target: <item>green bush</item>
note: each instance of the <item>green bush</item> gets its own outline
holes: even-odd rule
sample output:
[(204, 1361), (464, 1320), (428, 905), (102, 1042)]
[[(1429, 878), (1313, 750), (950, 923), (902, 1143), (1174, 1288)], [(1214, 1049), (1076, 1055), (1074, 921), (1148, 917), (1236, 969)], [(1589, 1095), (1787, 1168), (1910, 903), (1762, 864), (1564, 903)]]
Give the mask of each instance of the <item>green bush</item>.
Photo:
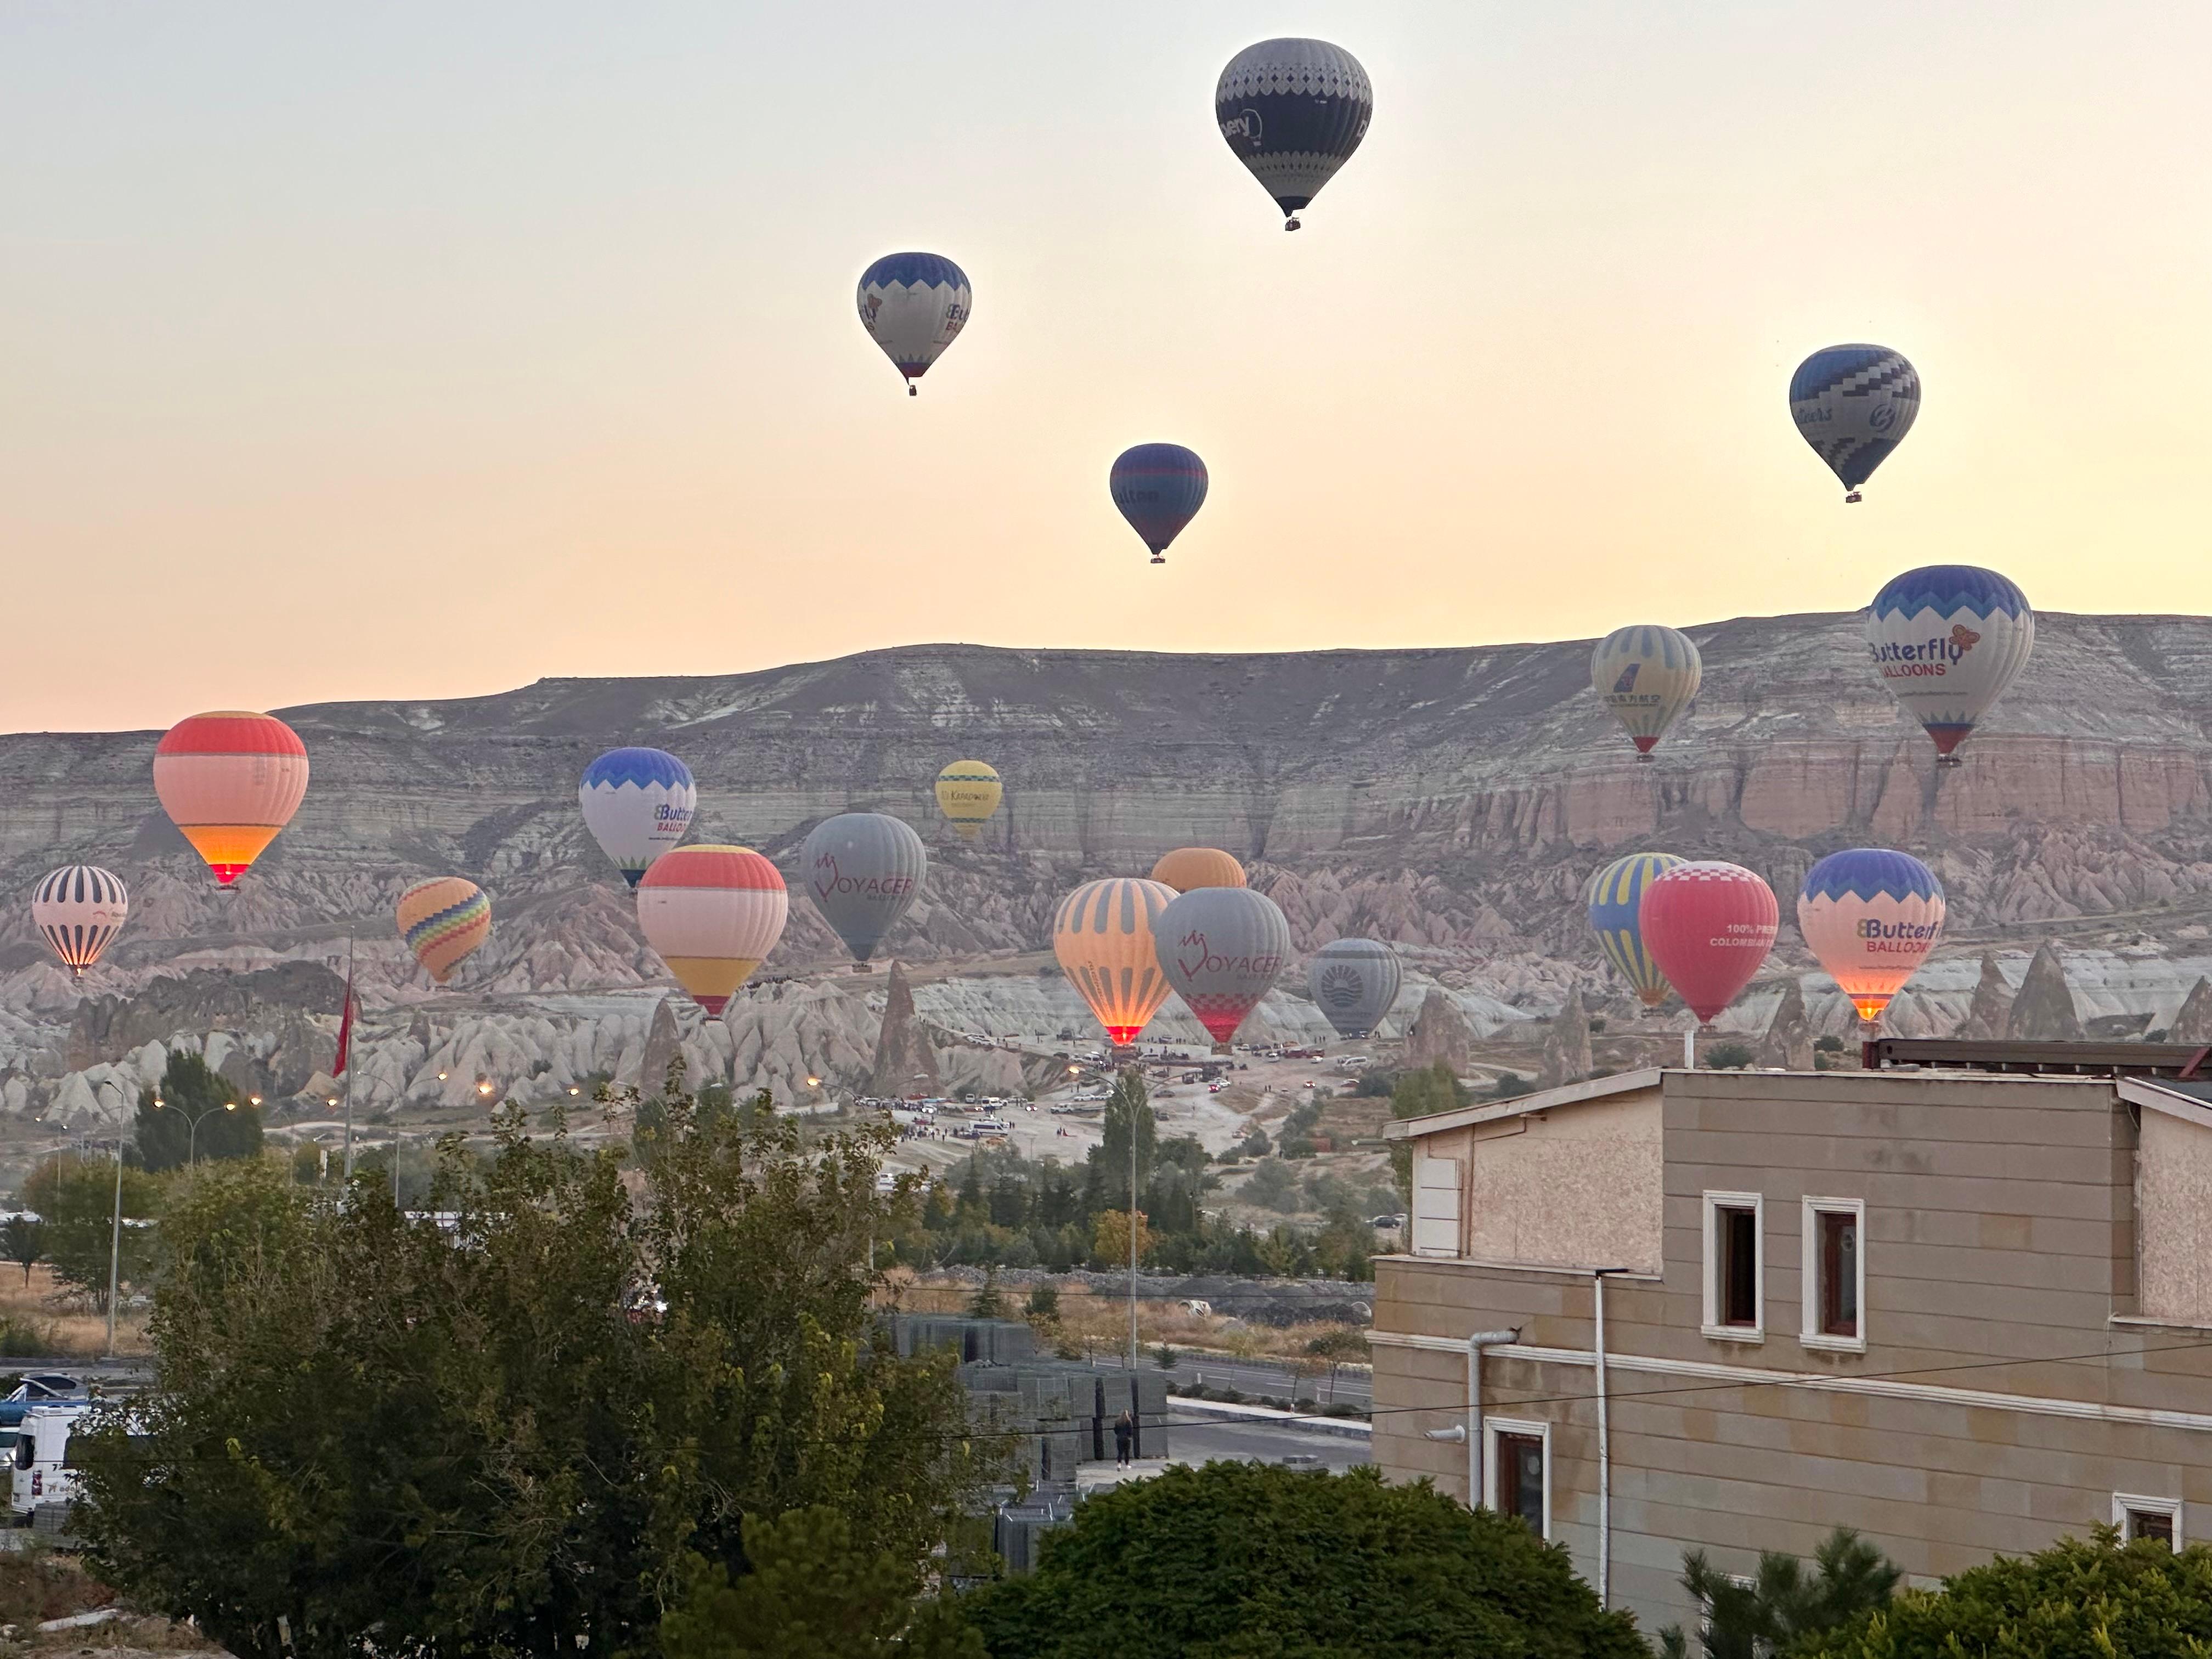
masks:
[(1707, 1048), (1704, 1056), (1704, 1066), (1709, 1069), (1745, 1069), (1751, 1066), (1755, 1057), (1754, 1051), (1748, 1046), (1740, 1042), (1723, 1042), (1713, 1044)]

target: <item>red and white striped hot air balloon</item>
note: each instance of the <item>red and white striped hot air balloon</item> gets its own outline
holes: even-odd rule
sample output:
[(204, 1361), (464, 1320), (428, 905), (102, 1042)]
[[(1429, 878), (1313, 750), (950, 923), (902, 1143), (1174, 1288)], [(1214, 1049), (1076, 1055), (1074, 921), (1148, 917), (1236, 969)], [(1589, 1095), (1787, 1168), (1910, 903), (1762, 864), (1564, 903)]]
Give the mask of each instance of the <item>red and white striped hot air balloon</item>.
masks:
[(1733, 863), (1711, 860), (1678, 864), (1644, 885), (1639, 906), (1639, 930), (1644, 948), (1701, 1023), (1708, 1025), (1747, 986), (1770, 954), (1778, 932), (1779, 906), (1769, 885), (1755, 873)]
[(250, 866), (293, 817), (305, 795), (310, 773), (307, 749), (286, 723), (264, 713), (230, 711), (195, 714), (170, 729), (160, 741), (154, 763), (154, 784), (161, 805), (224, 887), (229, 886)]
[(637, 884), (638, 915), (644, 935), (681, 986), (711, 1015), (720, 1015), (730, 998), (778, 942), (787, 920), (788, 895), (782, 878), (769, 860), (750, 849), (727, 845), (700, 844), (675, 848), (653, 861)]
[(33, 924), (74, 978), (82, 979), (122, 927), (128, 915), (129, 896), (124, 884), (114, 874), (96, 866), (76, 865), (58, 868), (42, 878), (33, 894), (32, 912)]

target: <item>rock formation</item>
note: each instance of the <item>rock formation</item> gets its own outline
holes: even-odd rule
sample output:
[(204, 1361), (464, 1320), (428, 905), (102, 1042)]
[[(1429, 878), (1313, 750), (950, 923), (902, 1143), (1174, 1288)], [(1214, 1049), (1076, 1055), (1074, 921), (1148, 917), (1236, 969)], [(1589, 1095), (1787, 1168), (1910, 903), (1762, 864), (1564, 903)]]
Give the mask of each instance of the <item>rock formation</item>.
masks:
[(1980, 959), (1978, 975), (1966, 1018), (1954, 1035), (1968, 1040), (1996, 1040), (2007, 1036), (2014, 995), (1993, 954), (1984, 953)]
[(1431, 987), (1413, 1021), (1405, 1041), (1404, 1062), (1408, 1068), (1419, 1068), (1443, 1060), (1456, 1073), (1465, 1073), (1471, 1063), (1473, 1034), (1457, 1006), (1440, 988)]
[[(678, 1000), (676, 993), (662, 998), (655, 1008), (646, 1036), (639, 1069), (638, 1086), (647, 1097), (661, 1092), (667, 1085), (671, 1066), (680, 1053), (675, 1006)], [(710, 1079), (686, 1075), (679, 1086), (694, 1091)]]
[(1778, 1067), (1796, 1072), (1813, 1069), (1813, 1036), (1801, 985), (1794, 976), (1786, 983), (1780, 1000), (1757, 1048), (1756, 1064), (1761, 1067)]
[(916, 1017), (912, 990), (903, 965), (895, 963), (890, 971), (884, 1009), (869, 1079), (869, 1093), (880, 1097), (939, 1092), (939, 1076), (935, 1051), (921, 1023)]
[(1579, 990), (1571, 990), (1560, 1012), (1547, 1025), (1543, 1042), (1540, 1086), (1551, 1087), (1586, 1079), (1593, 1068), (1589, 1016)]
[(2168, 1041), (2212, 1045), (2212, 980), (2199, 975), (2184, 1001), (2168, 1030)]
[(2010, 1007), (2004, 1034), (2008, 1039), (2038, 1041), (2081, 1041), (2085, 1033), (2056, 947), (2045, 943), (2037, 951), (2023, 982)]

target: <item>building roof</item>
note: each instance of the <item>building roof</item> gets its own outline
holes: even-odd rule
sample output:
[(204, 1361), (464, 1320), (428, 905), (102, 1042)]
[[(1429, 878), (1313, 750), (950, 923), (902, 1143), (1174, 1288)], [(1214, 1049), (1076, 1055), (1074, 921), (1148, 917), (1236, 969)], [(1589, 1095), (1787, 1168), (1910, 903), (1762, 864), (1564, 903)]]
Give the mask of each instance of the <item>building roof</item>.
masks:
[(1389, 1123), (1383, 1132), (1387, 1139), (1405, 1139), (1468, 1126), (1484, 1124), (1651, 1088), (1659, 1085), (1664, 1074), (1662, 1068), (1650, 1067), (1614, 1076), (1585, 1081), (1500, 1102), (1486, 1102)]

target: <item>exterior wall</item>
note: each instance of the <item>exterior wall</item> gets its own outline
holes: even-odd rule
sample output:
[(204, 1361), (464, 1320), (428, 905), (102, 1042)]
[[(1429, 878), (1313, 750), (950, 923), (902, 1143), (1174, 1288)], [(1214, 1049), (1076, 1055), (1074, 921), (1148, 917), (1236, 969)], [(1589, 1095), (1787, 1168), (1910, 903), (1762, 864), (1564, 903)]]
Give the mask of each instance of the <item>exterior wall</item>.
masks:
[[(1659, 1274), (1608, 1280), (1613, 1599), (1652, 1627), (1688, 1616), (1678, 1582), (1683, 1551), (1704, 1547), (1723, 1571), (1749, 1571), (1761, 1547), (1806, 1553), (1837, 1524), (1858, 1527), (1914, 1577), (1931, 1578), (2111, 1520), (2114, 1492), (2183, 1498), (2185, 1535), (2212, 1539), (2212, 1344), (2158, 1322), (2201, 1318), (2200, 1305), (2168, 1299), (2177, 1275), (2147, 1232), (2146, 1304), (2136, 1303), (2135, 1127), (2108, 1082), (1936, 1074), (1667, 1073), (1664, 1084), (1663, 1259)], [(1597, 1561), (1593, 1285), (1587, 1273), (1395, 1257), (1377, 1263), (1375, 1459), (1391, 1479), (1431, 1476), (1455, 1496), (1468, 1491), (1466, 1447), (1425, 1441), (1422, 1431), (1464, 1420), (1468, 1331), (1515, 1327), (1519, 1338), (1485, 1360), (1486, 1413), (1551, 1423), (1553, 1534), (1593, 1579)], [(1801, 1201), (1808, 1196), (1864, 1202), (1864, 1353), (1801, 1340)], [(1764, 1339), (1728, 1341), (1704, 1335), (1704, 1194), (1753, 1192), (1763, 1199)], [(2166, 1135), (2145, 1111), (2145, 1206), (2164, 1205), (2165, 1226), (2212, 1226), (2212, 1153)]]
[(2141, 1313), (2148, 1318), (2199, 1325), (2212, 1324), (2212, 1255), (2204, 1246), (2212, 1237), (2212, 1132), (2154, 1109), (2141, 1114), (2136, 1200), (2141, 1218)]
[(1608, 1266), (1656, 1272), (1661, 1265), (1663, 1234), (1662, 1102), (1656, 1088), (1625, 1097), (1577, 1103), (1551, 1112), (1521, 1116), (1466, 1131), (1465, 1254), (1478, 1260), (1552, 1266)]

